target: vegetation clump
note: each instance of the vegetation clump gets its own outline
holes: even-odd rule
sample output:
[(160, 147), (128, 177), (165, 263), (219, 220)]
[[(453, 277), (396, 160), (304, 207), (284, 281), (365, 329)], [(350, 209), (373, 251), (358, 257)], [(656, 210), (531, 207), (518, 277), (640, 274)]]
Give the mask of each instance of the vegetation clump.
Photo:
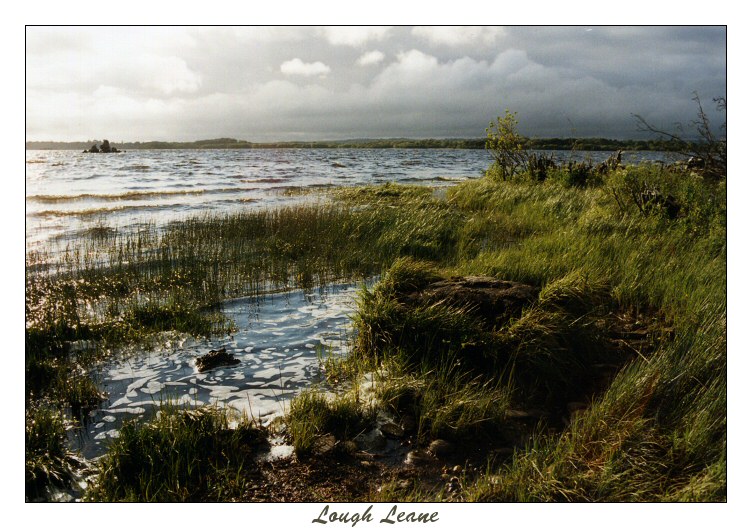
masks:
[(252, 479), (248, 476), (255, 464), (255, 456), (266, 444), (266, 431), (244, 417), (232, 428), (226, 411), (210, 407), (184, 409), (170, 403), (162, 404), (156, 417), (147, 423), (128, 422), (121, 428), (119, 436), (112, 442), (108, 453), (100, 463), (97, 480), (86, 497), (94, 501), (185, 502), (234, 500), (245, 492)]
[(298, 457), (305, 458), (317, 453), (321, 454), (331, 451), (337, 441), (350, 440), (373, 425), (375, 416), (374, 409), (359, 401), (357, 391), (331, 398), (321, 392), (311, 389), (302, 392), (292, 400), (286, 419), (288, 426), (288, 433), (292, 440), (292, 444)]
[(67, 446), (67, 439), (64, 416), (60, 409), (44, 401), (36, 401), (26, 409), (25, 444), (25, 495), (27, 500), (33, 500), (44, 499), (49, 493), (51, 487), (63, 488), (72, 485), (74, 478), (74, 473), (78, 464)]

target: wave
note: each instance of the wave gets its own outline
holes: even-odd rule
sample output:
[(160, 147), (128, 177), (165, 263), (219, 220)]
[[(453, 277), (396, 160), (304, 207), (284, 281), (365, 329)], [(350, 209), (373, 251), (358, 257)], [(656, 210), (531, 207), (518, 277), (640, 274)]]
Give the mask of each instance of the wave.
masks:
[(103, 216), (116, 213), (120, 213), (132, 211), (136, 211), (176, 209), (184, 205), (171, 203), (169, 204), (132, 205), (130, 206), (108, 207), (95, 208), (83, 210), (61, 211), (63, 210), (45, 210), (33, 213), (29, 213), (27, 217), (37, 217), (41, 218), (50, 217), (76, 217), (83, 218), (97, 216)]
[(120, 167), (114, 170), (125, 171), (130, 171), (128, 170), (137, 171), (147, 171), (152, 169), (149, 165), (139, 164), (134, 164), (136, 165), (131, 165)]
[(104, 194), (86, 193), (75, 195), (34, 195), (25, 197), (27, 202), (44, 203), (59, 203), (86, 200), (117, 201), (123, 201), (149, 199), (169, 197), (185, 195), (198, 195), (242, 192), (243, 191), (255, 190), (255, 188), (219, 188), (217, 189), (196, 189), (156, 191), (132, 191), (124, 193), (114, 194)]

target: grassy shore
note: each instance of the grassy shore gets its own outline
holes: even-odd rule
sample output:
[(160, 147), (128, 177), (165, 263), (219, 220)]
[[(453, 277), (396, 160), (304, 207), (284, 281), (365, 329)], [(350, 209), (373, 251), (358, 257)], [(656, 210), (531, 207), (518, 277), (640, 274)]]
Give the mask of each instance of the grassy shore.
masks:
[[(333, 400), (309, 391), (292, 404), (286, 430), (301, 459), (316, 456), (316, 442), (330, 434), (346, 457), (352, 439), (374, 422), (377, 408), (387, 412), (402, 424), (415, 423), (410, 439), (420, 449), (439, 439), (482, 453), (483, 470), (463, 475), (448, 494), (446, 487), (384, 485), (359, 499), (505, 501), (718, 501), (726, 496), (726, 240), (725, 181), (709, 183), (693, 172), (652, 166), (613, 167), (605, 172), (574, 165), (502, 180), (493, 166), (484, 177), (437, 192), (421, 187), (391, 185), (335, 190), (330, 202), (229, 215), (210, 215), (167, 226), (123, 233), (104, 227), (60, 255), (27, 255), (26, 342), (27, 429), (27, 497), (32, 498), (64, 471), (65, 451), (60, 432), (64, 420), (75, 420), (100, 397), (85, 371), (108, 353), (130, 343), (144, 344), (164, 331), (206, 335), (230, 330), (217, 308), (223, 299), (283, 288), (310, 288), (338, 280), (383, 275), (377, 287), (363, 292), (354, 322), (358, 331), (355, 351), (341, 363), (330, 361), (326, 373), (357, 382), (364, 373), (378, 372), (373, 401), (351, 391)], [(259, 474), (245, 458), (264, 436), (251, 423), (236, 435), (216, 413), (199, 416), (200, 430), (177, 408), (148, 424), (128, 426), (102, 466), (103, 478), (88, 495), (95, 500), (241, 500)], [(527, 284), (539, 291), (535, 301), (505, 323), (490, 327), (471, 310), (441, 303), (405, 304), (399, 294), (407, 288), (418, 289), (446, 277), (480, 275)], [(146, 465), (162, 444), (188, 447), (198, 434), (208, 447), (194, 454), (197, 469), (180, 467), (162, 475)], [(110, 490), (114, 477), (131, 483)]]

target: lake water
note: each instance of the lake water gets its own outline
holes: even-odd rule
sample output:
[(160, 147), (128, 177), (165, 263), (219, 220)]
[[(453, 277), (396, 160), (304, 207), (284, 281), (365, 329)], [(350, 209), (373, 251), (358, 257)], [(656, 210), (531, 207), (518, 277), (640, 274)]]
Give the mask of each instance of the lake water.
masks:
[[(118, 154), (84, 154), (77, 151), (26, 151), (26, 250), (45, 248), (51, 242), (67, 242), (74, 239), (80, 231), (101, 224), (124, 229), (143, 222), (161, 223), (208, 211), (228, 212), (250, 207), (270, 207), (301, 199), (297, 190), (392, 182), (441, 186), (479, 176), (491, 163), (490, 153), (483, 150), (423, 149), (261, 149), (257, 150), (136, 150)], [(606, 159), (610, 152), (580, 152), (558, 151), (553, 154), (562, 159), (590, 157), (597, 162)], [(664, 154), (652, 152), (630, 152), (623, 155), (626, 162), (665, 159)]]

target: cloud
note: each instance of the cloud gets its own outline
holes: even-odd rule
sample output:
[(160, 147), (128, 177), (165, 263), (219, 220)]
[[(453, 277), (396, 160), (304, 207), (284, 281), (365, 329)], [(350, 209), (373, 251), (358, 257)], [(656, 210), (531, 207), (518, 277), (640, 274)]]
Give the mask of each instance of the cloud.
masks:
[(321, 28), (321, 32), (329, 43), (335, 45), (343, 45), (357, 47), (362, 45), (371, 40), (382, 40), (387, 37), (392, 27), (384, 26), (362, 26), (352, 27), (330, 26)]
[(281, 72), (286, 75), (298, 75), (307, 77), (312, 76), (326, 76), (331, 70), (331, 68), (322, 62), (318, 61), (311, 63), (304, 63), (300, 58), (294, 58), (294, 59), (283, 62), (280, 67)]
[(80, 53), (73, 53), (57, 57), (52, 61), (42, 61), (35, 57), (29, 59), (29, 68), (26, 81), (28, 88), (43, 88), (47, 90), (63, 90), (74, 89), (90, 92), (103, 85), (117, 86), (122, 90), (137, 93), (167, 96), (194, 93), (202, 86), (202, 76), (189, 68), (185, 60), (178, 57), (153, 53), (133, 54), (123, 54), (114, 58), (105, 52), (97, 50), (82, 61)]
[(365, 53), (355, 62), (361, 66), (365, 66), (377, 64), (384, 60), (385, 56), (383, 52), (377, 50), (373, 50)]
[(725, 28), (592, 28), (555, 27), (461, 28), (268, 28), (138, 28), (35, 28), (27, 30), (26, 79), (26, 139), (71, 139), (106, 136), (124, 140), (185, 140), (225, 136), (251, 140), (318, 139), (353, 137), (481, 137), (488, 121), (508, 108), (519, 113), (521, 132), (540, 137), (569, 135), (574, 127), (577, 134), (610, 137), (639, 137), (631, 114), (638, 113), (662, 128), (671, 130), (673, 122), (691, 120), (696, 111), (690, 99), (694, 90), (700, 93), (707, 108), (714, 108), (709, 99), (726, 91)]
[(420, 26), (412, 29), (412, 35), (425, 39), (432, 45), (456, 46), (471, 45), (481, 45), (488, 46), (494, 44), (498, 38), (502, 37), (505, 33), (504, 28), (497, 26), (457, 26), (453, 27), (443, 26), (438, 27), (430, 26)]

